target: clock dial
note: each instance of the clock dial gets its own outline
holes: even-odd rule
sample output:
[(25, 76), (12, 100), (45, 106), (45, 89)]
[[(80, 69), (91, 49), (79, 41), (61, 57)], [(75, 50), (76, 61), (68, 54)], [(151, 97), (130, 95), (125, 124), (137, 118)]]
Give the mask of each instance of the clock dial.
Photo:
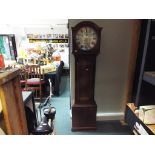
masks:
[(77, 31), (76, 36), (76, 43), (79, 49), (81, 49), (85, 51), (89, 50), (95, 47), (95, 46), (97, 42), (97, 35), (93, 28), (89, 27), (83, 27)]

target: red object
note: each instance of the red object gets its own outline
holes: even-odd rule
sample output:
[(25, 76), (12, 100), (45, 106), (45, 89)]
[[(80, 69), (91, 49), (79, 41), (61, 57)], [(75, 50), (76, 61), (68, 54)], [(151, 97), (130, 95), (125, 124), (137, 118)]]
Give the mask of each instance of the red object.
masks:
[(56, 61), (61, 61), (61, 56), (57, 55), (59, 56), (53, 56), (55, 62)]
[(2, 54), (0, 54), (0, 69), (5, 68), (4, 58)]

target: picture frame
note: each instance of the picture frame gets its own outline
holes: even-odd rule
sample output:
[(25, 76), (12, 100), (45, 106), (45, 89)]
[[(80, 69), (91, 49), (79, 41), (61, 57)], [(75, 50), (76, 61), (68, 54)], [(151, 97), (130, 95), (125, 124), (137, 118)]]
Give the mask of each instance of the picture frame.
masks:
[(27, 34), (27, 38), (29, 39), (33, 39), (33, 34)]

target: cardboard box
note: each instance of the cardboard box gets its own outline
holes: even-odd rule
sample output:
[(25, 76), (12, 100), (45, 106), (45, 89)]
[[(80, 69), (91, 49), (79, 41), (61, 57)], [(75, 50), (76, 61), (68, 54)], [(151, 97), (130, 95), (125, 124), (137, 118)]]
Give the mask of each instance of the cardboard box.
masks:
[(146, 124), (155, 124), (155, 105), (149, 105), (147, 106), (140, 106), (139, 109), (139, 118)]

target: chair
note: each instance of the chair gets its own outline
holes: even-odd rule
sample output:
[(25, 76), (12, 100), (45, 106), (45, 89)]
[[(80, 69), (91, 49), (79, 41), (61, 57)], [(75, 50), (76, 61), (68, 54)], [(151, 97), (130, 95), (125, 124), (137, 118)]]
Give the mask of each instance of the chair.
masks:
[(27, 73), (26, 68), (21, 68), (20, 71), (20, 81), (21, 89), (24, 90), (25, 90), (26, 81), (27, 77)]
[(29, 65), (27, 68), (27, 73), (26, 86), (26, 90), (31, 90), (35, 91), (36, 97), (38, 97), (37, 94), (38, 90), (39, 91), (39, 95), (40, 101), (41, 103), (42, 95), (42, 87), (45, 82), (44, 79), (44, 73), (41, 73), (41, 70), (39, 65)]

